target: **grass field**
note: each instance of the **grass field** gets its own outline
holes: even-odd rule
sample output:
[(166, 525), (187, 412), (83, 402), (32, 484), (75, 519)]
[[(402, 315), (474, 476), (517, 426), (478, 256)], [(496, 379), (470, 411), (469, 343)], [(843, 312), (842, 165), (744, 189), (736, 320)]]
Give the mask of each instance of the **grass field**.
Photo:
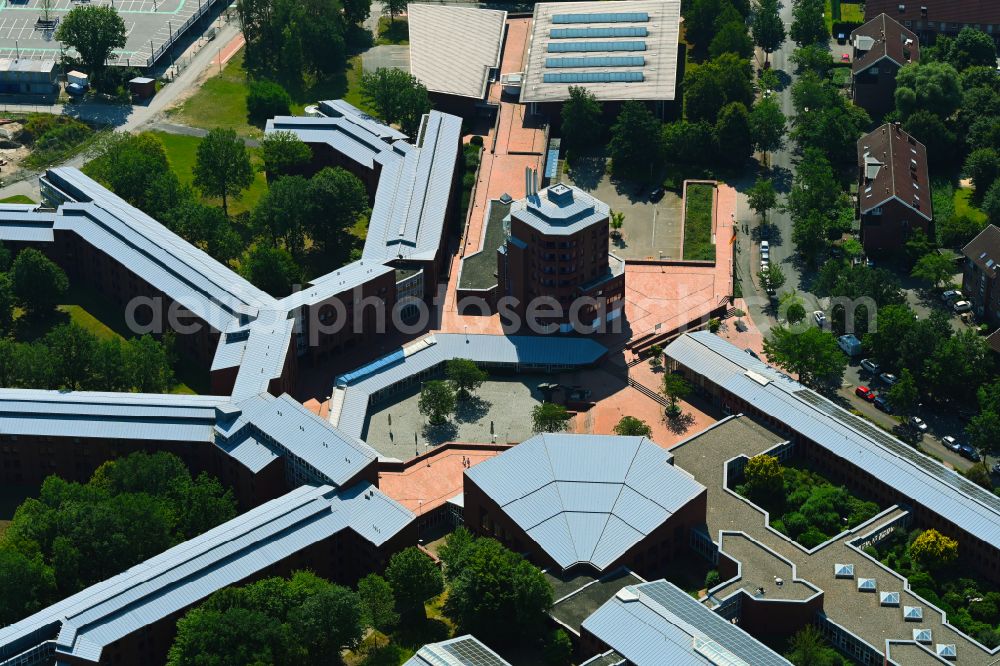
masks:
[(712, 223), (714, 192), (714, 186), (707, 184), (692, 184), (687, 187), (685, 206), (683, 260), (715, 260), (715, 247), (712, 241)]
[(969, 188), (957, 188), (954, 193), (954, 214), (960, 216), (966, 216), (975, 221), (985, 225), (987, 218), (986, 214), (981, 210), (973, 206), (971, 199), (974, 192)]
[(856, 23), (860, 24), (864, 23), (864, 12), (861, 4), (857, 3), (840, 2), (839, 0), (825, 0), (825, 10), (824, 14), (827, 30), (832, 33), (832, 27), (834, 22)]
[(397, 19), (391, 22), (388, 16), (379, 17), (377, 45), (409, 45), (408, 21), (404, 19)]
[[(202, 138), (154, 131), (153, 134), (163, 142), (171, 167), (183, 184), (190, 184), (193, 179), (193, 171), (198, 146)], [(254, 180), (249, 189), (245, 191), (240, 199), (236, 200), (230, 198), (228, 205), (230, 215), (235, 215), (252, 209), (267, 190), (266, 178), (262, 172), (256, 171)], [(216, 205), (221, 205), (221, 200), (217, 199), (206, 198), (204, 202)], [(256, 153), (251, 149), (251, 155), (255, 168), (259, 162)]]
[(0, 203), (23, 204), (32, 204), (37, 203), (30, 198), (24, 195), (15, 195), (1, 199), (0, 198)]

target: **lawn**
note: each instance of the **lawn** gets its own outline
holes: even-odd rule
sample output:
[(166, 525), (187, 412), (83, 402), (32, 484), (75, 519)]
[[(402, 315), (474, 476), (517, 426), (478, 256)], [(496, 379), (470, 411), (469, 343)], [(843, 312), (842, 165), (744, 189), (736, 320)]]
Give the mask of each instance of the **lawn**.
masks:
[(848, 67), (835, 67), (830, 70), (830, 75), (833, 85), (840, 87), (848, 87), (851, 82), (851, 69)]
[(24, 195), (15, 195), (0, 199), (0, 203), (23, 204), (32, 204), (37, 203), (30, 198)]
[[(193, 170), (196, 159), (197, 148), (203, 139), (196, 137), (154, 131), (153, 134), (162, 141), (172, 168), (177, 175), (182, 184), (190, 184), (193, 179)], [(229, 199), (229, 215), (237, 215), (243, 212), (251, 211), (267, 189), (266, 176), (260, 171), (256, 171), (253, 182), (249, 189), (245, 191), (239, 200)], [(221, 200), (217, 199), (206, 198), (204, 202), (216, 205), (221, 205)], [(260, 161), (256, 154), (252, 149), (251, 156), (256, 167)]]
[(687, 187), (685, 206), (683, 260), (715, 260), (715, 246), (712, 240), (712, 224), (715, 186), (708, 184), (692, 184)]
[(398, 19), (392, 22), (389, 17), (384, 16), (379, 18), (377, 45), (409, 45), (408, 21), (404, 19)]
[(824, 14), (827, 30), (832, 33), (833, 23), (838, 22), (864, 24), (864, 12), (860, 3), (854, 3), (842, 2), (839, 0), (825, 0), (825, 9)]
[(973, 194), (972, 188), (957, 188), (954, 192), (953, 204), (954, 210), (954, 214), (958, 216), (964, 216), (984, 225), (986, 224), (987, 218), (986, 214), (981, 210), (973, 205), (971, 201)]

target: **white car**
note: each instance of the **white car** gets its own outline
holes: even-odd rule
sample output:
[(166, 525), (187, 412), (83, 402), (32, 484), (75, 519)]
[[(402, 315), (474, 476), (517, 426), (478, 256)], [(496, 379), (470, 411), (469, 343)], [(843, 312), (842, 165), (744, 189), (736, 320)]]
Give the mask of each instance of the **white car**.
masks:
[(955, 437), (950, 435), (944, 436), (941, 440), (943, 445), (944, 445), (949, 449), (953, 451), (957, 452), (961, 450), (961, 444), (957, 441)]
[(957, 290), (947, 290), (941, 294), (941, 298), (943, 302), (948, 303), (955, 301), (965, 300), (961, 292)]
[(765, 240), (761, 240), (763, 241), (760, 241), (760, 251), (763, 253), (769, 252), (769, 241)]
[(823, 327), (826, 322), (826, 316), (824, 312), (819, 310), (813, 312), (813, 316), (815, 321), (818, 326)]
[(760, 254), (761, 260), (764, 261), (769, 261), (769, 252), (766, 248), (762, 248)]
[(928, 426), (925, 421), (920, 418), (916, 416), (912, 416), (909, 420), (909, 425), (917, 430), (921, 432), (925, 432), (928, 430)]
[(967, 312), (972, 309), (972, 305), (969, 301), (961, 300), (954, 303), (952, 307), (955, 313), (960, 313)]

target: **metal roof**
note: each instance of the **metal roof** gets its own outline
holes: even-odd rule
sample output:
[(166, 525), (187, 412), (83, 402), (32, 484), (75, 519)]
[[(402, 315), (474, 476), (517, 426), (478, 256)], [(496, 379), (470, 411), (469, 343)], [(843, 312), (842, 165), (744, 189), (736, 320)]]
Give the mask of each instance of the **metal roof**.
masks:
[(707, 663), (731, 666), (789, 666), (790, 662), (671, 583), (660, 580), (624, 588), (582, 623), (583, 628), (637, 666), (660, 666), (668, 663), (672, 666), (703, 666)]
[[(524, 76), (520, 97), (521, 102), (561, 102), (569, 99), (569, 85), (575, 83), (589, 83), (588, 90), (600, 101), (646, 100), (651, 101), (673, 100), (676, 94), (677, 62), (681, 0), (619, 0), (614, 6), (626, 11), (609, 12), (606, 2), (558, 2), (536, 3), (524, 66)], [(642, 52), (644, 59), (627, 72), (608, 75), (569, 78), (547, 74), (547, 56), (556, 53), (585, 53), (596, 56), (616, 56), (623, 52)]]
[(313, 306), (323, 303), (336, 296), (352, 290), (372, 280), (394, 271), (395, 269), (380, 262), (375, 262), (360, 260), (346, 265), (311, 281), (311, 285), (282, 298), (278, 303), (278, 307), (289, 312), (303, 306)]
[(518, 219), (535, 229), (540, 233), (548, 235), (571, 235), (587, 228), (594, 224), (605, 223), (611, 213), (608, 205), (575, 186), (558, 183), (546, 188), (535, 194), (511, 203), (509, 217)]
[(614, 563), (632, 547), (706, 489), (686, 472), (672, 465), (673, 456), (646, 438), (599, 435), (540, 434), (466, 471), (466, 475), (565, 570), (579, 563), (586, 563), (601, 571)]
[(375, 167), (376, 158), (388, 145), (386, 141), (367, 130), (365, 126), (350, 121), (342, 117), (313, 117), (279, 116), (266, 121), (265, 134), (281, 131), (291, 132), (305, 143), (325, 144), (362, 166), (371, 169)]
[(38, 206), (26, 204), (2, 204), (0, 208), (0, 241), (23, 242), (53, 242), (53, 227), (55, 223), (55, 213), (51, 211), (38, 212), (34, 210)]
[[(665, 352), (668, 356), (780, 421), (794, 431), (891, 486), (911, 502), (920, 505), (953, 523), (973, 537), (1000, 549), (1000, 498), (835, 404), (714, 334), (700, 331), (682, 336), (667, 346)], [(765, 378), (767, 382), (761, 383), (747, 376), (748, 371)]]
[(491, 69), (498, 68), (505, 29), (506, 12), (497, 10), (425, 4), (408, 4), (407, 10), (410, 50), (410, 72), (431, 92), (481, 99), (485, 97)]
[(319, 101), (318, 108), (324, 116), (342, 118), (363, 128), (367, 131), (385, 140), (392, 141), (407, 139), (406, 134), (385, 124), (342, 99)]
[(248, 334), (240, 362), (240, 368), (232, 392), (232, 400), (238, 400), (267, 391), (270, 381), (280, 377), (291, 345), (295, 320), (288, 316), (287, 311), (277, 310), (261, 311), (259, 318), (248, 326)]
[(478, 335), (448, 334), (437, 333), (424, 338), (354, 371), (337, 377), (334, 384), (344, 390), (344, 400), (339, 419), (334, 424), (348, 436), (361, 438), (371, 395), (453, 358), (465, 358), (487, 365), (514, 365), (544, 367), (586, 366), (595, 363), (607, 353), (607, 348), (592, 339), (579, 337)]
[(448, 640), (425, 645), (418, 650), (403, 666), (510, 666), (509, 663), (473, 636), (468, 634)]
[(365, 481), (340, 494), (329, 486), (302, 486), (137, 565), (116, 576), (96, 584), (0, 631), (0, 659), (5, 659), (55, 638), (56, 655), (96, 662), (100, 659), (103, 647), (131, 633), (197, 603), (219, 589), (240, 582), (307, 547), (349, 528), (378, 547), (412, 522), (414, 515)]

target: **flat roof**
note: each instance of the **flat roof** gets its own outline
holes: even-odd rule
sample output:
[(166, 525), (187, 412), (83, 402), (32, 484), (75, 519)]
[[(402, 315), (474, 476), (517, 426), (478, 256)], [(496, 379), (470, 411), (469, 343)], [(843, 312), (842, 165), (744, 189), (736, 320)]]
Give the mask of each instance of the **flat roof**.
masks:
[(55, 662), (66, 656), (86, 662), (100, 662), (103, 648), (140, 628), (192, 606), (221, 588), (241, 582), (298, 551), (348, 528), (376, 546), (386, 541), (412, 522), (415, 516), (365, 481), (339, 494), (332, 487), (304, 485), (108, 579), (94, 585), (16, 623), (0, 629), (0, 658), (7, 659), (50, 640)]
[(707, 663), (735, 666), (790, 666), (790, 662), (668, 581), (660, 580), (626, 587), (583, 622), (583, 628), (637, 666), (659, 666), (665, 663), (678, 666), (702, 666)]
[(578, 187), (561, 183), (556, 183), (534, 194), (518, 200), (512, 203), (508, 214), (530, 226), (541, 234), (550, 235), (573, 235), (593, 225), (608, 220), (611, 207)]
[(680, 15), (680, 0), (620, 0), (611, 5), (604, 2), (564, 2), (536, 4), (520, 98), (521, 102), (561, 102), (569, 98), (569, 85), (582, 85), (600, 101), (640, 100), (662, 101), (675, 99)]
[(408, 4), (407, 10), (410, 50), (410, 72), (431, 92), (481, 99), (485, 97), (489, 81), (490, 70), (499, 66), (507, 12), (497, 10), (426, 4)]
[(467, 470), (465, 474), (516, 523), (564, 570), (579, 564), (587, 564), (602, 572), (615, 563), (630, 549), (706, 489), (688, 473), (674, 466), (672, 455), (646, 438), (603, 435), (550, 434), (537, 435), (506, 451)]

